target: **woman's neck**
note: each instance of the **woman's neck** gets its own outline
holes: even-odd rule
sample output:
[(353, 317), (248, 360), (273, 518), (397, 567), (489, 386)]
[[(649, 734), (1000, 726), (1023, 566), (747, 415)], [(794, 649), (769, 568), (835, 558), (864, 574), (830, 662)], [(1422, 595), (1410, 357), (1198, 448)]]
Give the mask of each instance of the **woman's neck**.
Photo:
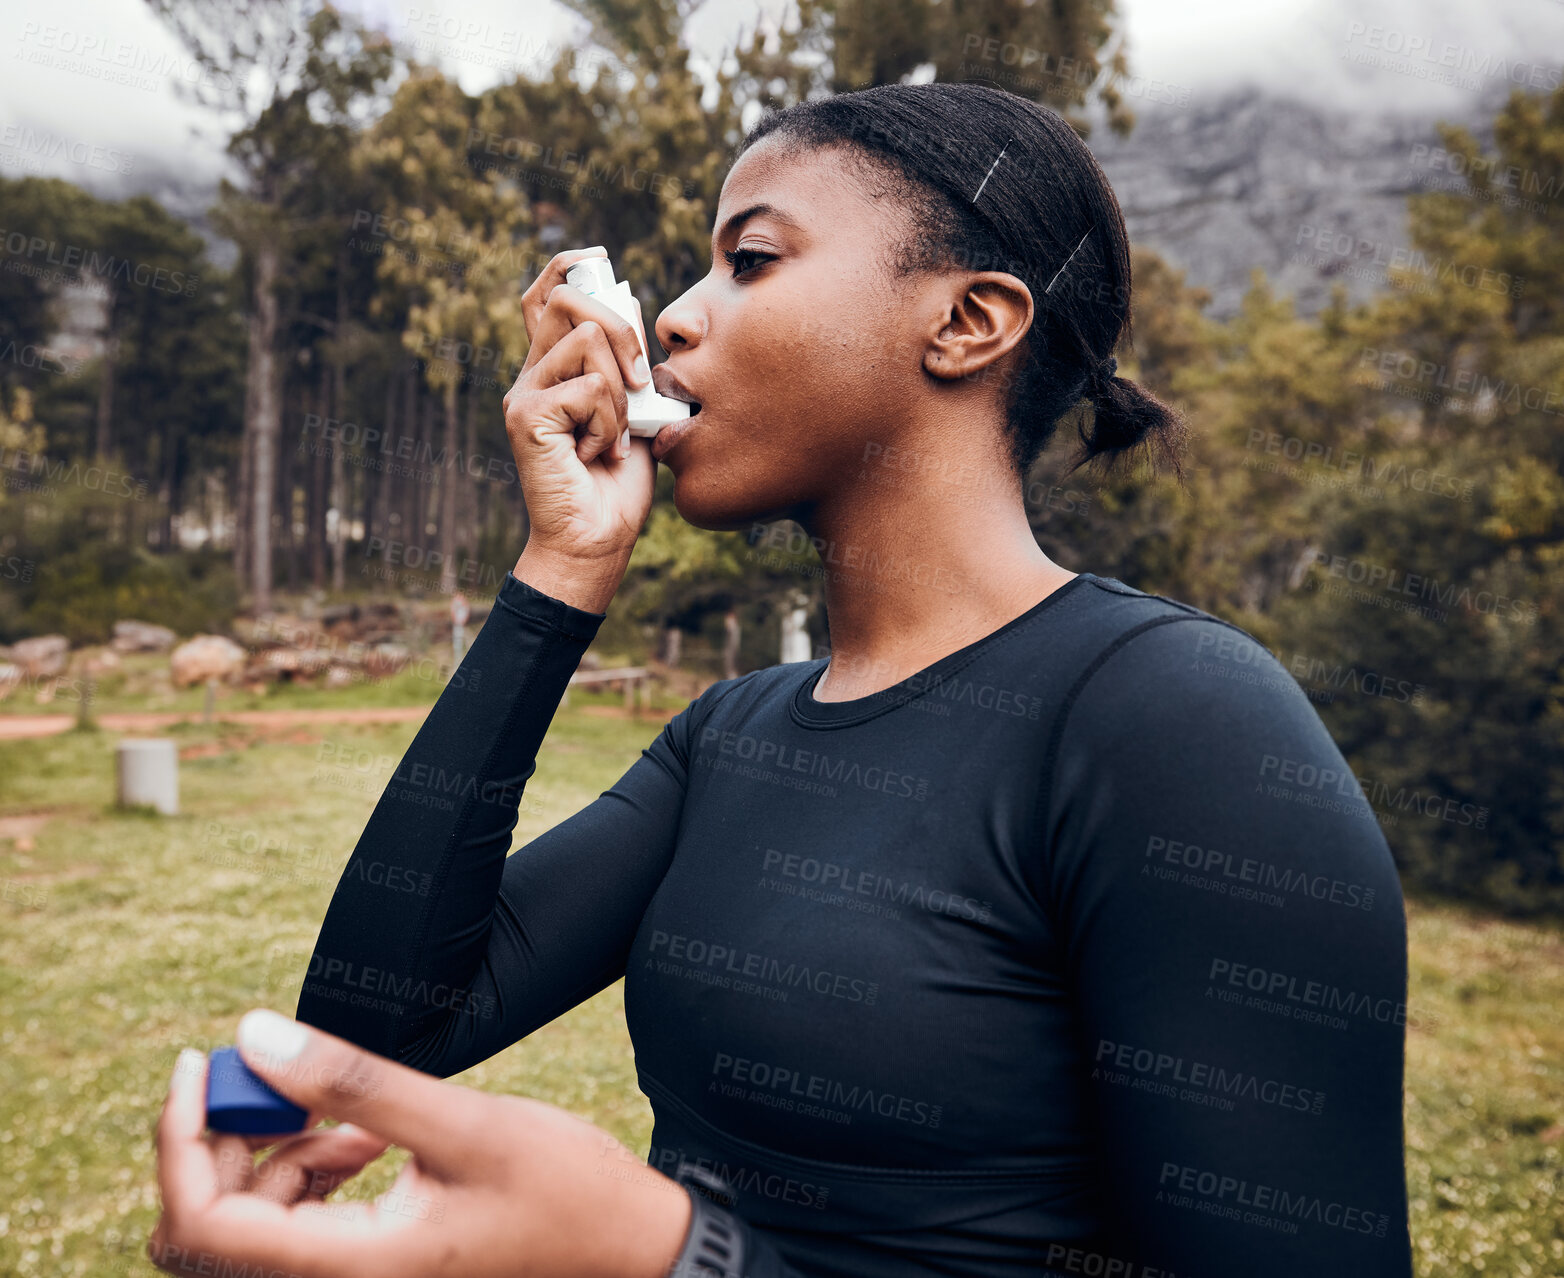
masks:
[(890, 687), (1013, 620), (1077, 575), (1052, 562), (1037, 544), (1028, 521), (1018, 480), (1012, 494), (996, 484), (975, 487), (906, 476), (879, 483), (861, 481), (844, 494), (838, 509), (814, 509), (805, 530), (820, 540), (831, 647), (830, 663), (812, 693), (820, 702), (856, 699)]

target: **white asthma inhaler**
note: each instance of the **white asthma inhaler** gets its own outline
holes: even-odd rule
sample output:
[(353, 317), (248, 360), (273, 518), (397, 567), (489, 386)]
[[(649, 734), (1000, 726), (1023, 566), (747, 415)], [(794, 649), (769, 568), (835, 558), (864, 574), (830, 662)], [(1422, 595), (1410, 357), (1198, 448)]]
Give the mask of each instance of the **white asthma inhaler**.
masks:
[[(612, 265), (607, 258), (594, 256), (579, 260), (566, 270), (566, 282), (601, 301), (622, 318), (636, 331), (642, 353), (650, 365), (650, 357), (638, 325), (636, 304), (627, 281), (615, 281)], [(690, 417), (689, 403), (662, 396), (650, 385), (638, 390), (627, 385), (629, 431), (633, 436), (654, 437), (663, 426)]]

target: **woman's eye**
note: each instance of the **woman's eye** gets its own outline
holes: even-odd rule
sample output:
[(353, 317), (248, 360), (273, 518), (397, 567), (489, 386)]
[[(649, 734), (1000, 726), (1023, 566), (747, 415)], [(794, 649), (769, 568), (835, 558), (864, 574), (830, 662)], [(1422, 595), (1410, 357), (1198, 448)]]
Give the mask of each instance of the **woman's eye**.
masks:
[(723, 256), (733, 269), (732, 273), (734, 278), (744, 274), (763, 261), (774, 260), (774, 256), (749, 249), (740, 248), (735, 250), (725, 250)]

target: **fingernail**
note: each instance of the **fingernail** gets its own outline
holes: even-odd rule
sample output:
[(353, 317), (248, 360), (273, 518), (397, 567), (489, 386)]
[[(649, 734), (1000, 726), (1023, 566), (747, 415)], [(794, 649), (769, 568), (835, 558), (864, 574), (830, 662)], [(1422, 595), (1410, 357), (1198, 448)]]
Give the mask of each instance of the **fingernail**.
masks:
[(177, 1058), (172, 1081), (177, 1084), (187, 1078), (194, 1078), (199, 1072), (203, 1058), (203, 1053), (196, 1049), (186, 1048), (181, 1050)]
[(621, 458), (629, 457), (630, 451), (630, 431), (628, 427), (622, 433), (618, 445), (618, 453)]
[(266, 1009), (256, 1009), (247, 1013), (239, 1024), (238, 1039), (241, 1046), (254, 1055), (276, 1061), (288, 1061), (299, 1055), (307, 1040), (307, 1030), (301, 1023)]
[(602, 252), (606, 253), (606, 248), (603, 246), (591, 246), (582, 251), (591, 252)]
[(638, 355), (633, 366), (633, 375), (640, 385), (650, 381), (651, 376), (647, 358), (643, 355)]

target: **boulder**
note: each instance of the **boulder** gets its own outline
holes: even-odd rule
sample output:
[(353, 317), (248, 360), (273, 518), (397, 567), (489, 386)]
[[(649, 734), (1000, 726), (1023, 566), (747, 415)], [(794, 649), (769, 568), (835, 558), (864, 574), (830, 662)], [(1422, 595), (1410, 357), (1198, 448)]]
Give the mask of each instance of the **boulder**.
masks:
[(21, 640), (10, 648), (10, 660), (22, 670), (24, 676), (34, 679), (49, 678), (61, 675), (66, 671), (69, 648), (69, 640), (64, 635), (47, 635)]
[(171, 679), (176, 686), (185, 687), (212, 679), (227, 681), (237, 677), (244, 668), (245, 650), (228, 638), (213, 635), (199, 635), (173, 650), (170, 659)]
[(405, 667), (410, 657), (409, 651), (405, 646), (392, 643), (380, 643), (371, 648), (365, 656), (363, 664), (366, 675), (371, 678), (383, 678), (393, 674)]
[(122, 669), (122, 662), (119, 653), (113, 647), (95, 647), (78, 651), (72, 658), (72, 666), (80, 670), (82, 674), (93, 677), (99, 677)]
[(156, 652), (168, 651), (174, 645), (177, 637), (173, 631), (166, 627), (135, 620), (125, 620), (114, 623), (112, 645), (119, 653)]
[(22, 670), (13, 663), (0, 661), (0, 701), (6, 699), (9, 695), (23, 680), (24, 676)]

